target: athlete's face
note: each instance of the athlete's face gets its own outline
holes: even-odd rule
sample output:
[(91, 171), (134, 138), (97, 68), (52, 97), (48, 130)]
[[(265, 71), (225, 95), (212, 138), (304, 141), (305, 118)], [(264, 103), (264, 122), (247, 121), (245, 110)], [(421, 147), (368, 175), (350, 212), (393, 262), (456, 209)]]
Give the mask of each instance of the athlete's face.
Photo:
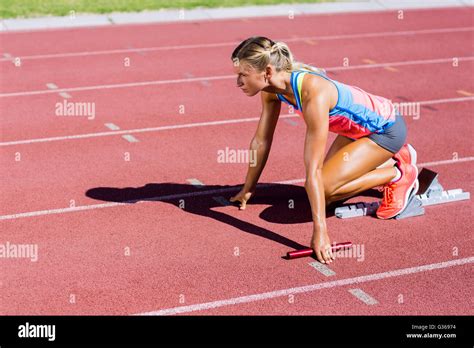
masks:
[(265, 72), (259, 72), (249, 65), (244, 63), (234, 64), (234, 71), (237, 75), (237, 86), (248, 96), (254, 96), (263, 89), (266, 85), (264, 78)]

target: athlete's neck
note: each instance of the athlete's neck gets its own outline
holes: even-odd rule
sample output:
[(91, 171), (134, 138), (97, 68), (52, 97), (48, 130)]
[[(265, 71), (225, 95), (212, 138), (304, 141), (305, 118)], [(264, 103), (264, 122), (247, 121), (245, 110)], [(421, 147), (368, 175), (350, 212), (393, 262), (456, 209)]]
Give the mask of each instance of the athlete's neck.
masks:
[(263, 91), (270, 93), (274, 93), (281, 94), (288, 96), (293, 96), (293, 91), (291, 85), (291, 73), (283, 71), (276, 74), (274, 74), (270, 80), (267, 80), (267, 86), (263, 88)]

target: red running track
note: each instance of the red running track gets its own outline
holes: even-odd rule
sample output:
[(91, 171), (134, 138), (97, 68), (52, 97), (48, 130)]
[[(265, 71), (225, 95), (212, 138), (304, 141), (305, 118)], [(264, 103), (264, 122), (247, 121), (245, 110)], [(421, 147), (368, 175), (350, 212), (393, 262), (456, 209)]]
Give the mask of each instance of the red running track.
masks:
[[(304, 124), (284, 106), (270, 157), (260, 182), (273, 185), (262, 186), (245, 211), (219, 203), (214, 197), (230, 197), (243, 182), (247, 164), (218, 163), (217, 150), (246, 149), (255, 129), (260, 111), (259, 98), (247, 98), (234, 88), (230, 53), (238, 41), (256, 33), (287, 41), (298, 59), (324, 67), (333, 78), (395, 100), (421, 102), (420, 117), (407, 118), (410, 141), (418, 151), (419, 163), (439, 172), (443, 186), (473, 192), (473, 162), (471, 109), (474, 97), (473, 9), (407, 10), (400, 21), (395, 12), (300, 16), (294, 19), (270, 18), (120, 26), (0, 34), (2, 52), (22, 59), (20, 68), (7, 59), (0, 60), (1, 160), (4, 175), (1, 185), (1, 243), (38, 245), (38, 259), (2, 258), (0, 314), (267, 314), (474, 314), (469, 305), (473, 258), (472, 203), (468, 201), (427, 208), (425, 216), (399, 221), (383, 221), (368, 217), (349, 220), (327, 219), (332, 241), (351, 241), (358, 247), (352, 255), (341, 256), (322, 273), (313, 267), (314, 259), (283, 260), (287, 251), (308, 245), (312, 222), (303, 184), (304, 168), (302, 160)], [(55, 116), (56, 103), (63, 101), (58, 91), (67, 92), (73, 101), (96, 103), (96, 118)], [(368, 305), (349, 291), (361, 288), (374, 302)], [(203, 181), (204, 187), (193, 187), (187, 179)], [(132, 134), (139, 142), (128, 142), (123, 135)], [(48, 82), (60, 87), (57, 92), (46, 88)], [(104, 124), (112, 123), (121, 130), (112, 131)], [(369, 196), (350, 199), (355, 201), (376, 199)], [(350, 66), (341, 67), (346, 57)], [(128, 57), (132, 65), (123, 66)]]

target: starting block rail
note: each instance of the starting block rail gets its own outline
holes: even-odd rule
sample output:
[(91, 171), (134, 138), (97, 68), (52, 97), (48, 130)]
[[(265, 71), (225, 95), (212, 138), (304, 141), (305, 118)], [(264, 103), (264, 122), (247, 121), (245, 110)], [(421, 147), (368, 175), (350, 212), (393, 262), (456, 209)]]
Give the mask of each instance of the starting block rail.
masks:
[[(401, 219), (409, 217), (424, 215), (425, 212), (424, 207), (434, 205), (447, 203), (470, 199), (470, 193), (459, 189), (444, 190), (438, 179), (438, 173), (425, 168), (423, 168), (418, 177), (419, 183), (419, 188), (417, 193), (412, 193), (411, 197), (407, 206), (402, 212), (395, 217), (395, 219)], [(380, 200), (375, 202), (361, 202), (353, 204), (340, 206), (335, 209), (335, 216), (339, 218), (350, 218), (371, 215), (375, 215), (376, 211), (380, 204)]]

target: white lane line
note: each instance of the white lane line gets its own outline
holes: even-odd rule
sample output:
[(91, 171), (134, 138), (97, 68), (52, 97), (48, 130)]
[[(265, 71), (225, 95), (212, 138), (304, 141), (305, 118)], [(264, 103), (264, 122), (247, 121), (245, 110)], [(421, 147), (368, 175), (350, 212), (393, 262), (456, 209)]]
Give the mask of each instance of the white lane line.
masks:
[(146, 56), (146, 53), (145, 53), (141, 51), (139, 51), (139, 48), (136, 48), (131, 45), (130, 45), (125, 48), (131, 50), (131, 52), (135, 52), (142, 56)]
[[(148, 202), (162, 201), (177, 200), (189, 197), (194, 197), (210, 195), (220, 195), (225, 193), (236, 192), (240, 190), (240, 185), (235, 187), (232, 187), (201, 191), (160, 196), (142, 199), (137, 201), (117, 202), (113, 202), (90, 205), (44, 210), (0, 216), (0, 220), (9, 220), (13, 219), (38, 216), (73, 212), (86, 210), (107, 208), (114, 207), (121, 205), (128, 205), (132, 203), (136, 204)], [(292, 184), (303, 181), (301, 178), (296, 180), (288, 180), (265, 184), (258, 184), (258, 188), (270, 187), (274, 185), (283, 184)], [(203, 185), (202, 182), (198, 181)]]
[(473, 161), (474, 159), (474, 157), (463, 157), (461, 158), (453, 159), (449, 160), (445, 160), (429, 162), (421, 163), (417, 164), (418, 167), (423, 167), (441, 165), (448, 164), (452, 164), (460, 162), (466, 162)]
[(67, 99), (71, 98), (71, 95), (66, 92), (60, 92), (59, 95), (64, 98)]
[(224, 197), (222, 196), (216, 196), (212, 197), (214, 201), (215, 201), (221, 205), (222, 206), (231, 206), (232, 204), (231, 202)]
[(291, 119), (285, 119), (284, 121), (292, 126), (297, 126), (298, 124), (297, 122)]
[(359, 288), (355, 288), (357, 289), (350, 289), (349, 292), (361, 301), (368, 305), (375, 305), (379, 303), (377, 300), (365, 292), (361, 289)]
[(59, 92), (59, 95), (64, 98), (67, 99), (71, 98), (71, 96), (69, 93), (59, 90), (57, 85), (53, 83), (47, 83), (46, 85), (50, 92), (51, 91), (56, 93)]
[(202, 187), (206, 185), (199, 180), (195, 178), (191, 178), (186, 180), (192, 185), (196, 187)]
[(3, 54), (4, 58), (5, 59), (1, 59), (1, 61), (5, 61), (13, 63), (16, 67), (17, 66), (16, 61), (16, 59), (20, 59), (18, 58), (13, 57), (10, 53), (5, 53)]
[[(437, 161), (429, 162), (417, 163), (417, 167), (426, 167), (431, 166), (429, 167), (448, 164), (454, 164), (458, 163), (474, 161), (474, 157), (470, 156), (472, 157), (464, 157), (456, 159), (446, 160)], [(304, 178), (300, 179), (298, 179), (288, 180), (283, 183), (287, 184), (296, 184), (303, 183), (307, 180)]]
[[(454, 58), (441, 58), (439, 59), (415, 60), (388, 63), (366, 64), (358, 65), (333, 67), (325, 69), (327, 72), (333, 71), (356, 70), (363, 69), (386, 68), (396, 66), (418, 65), (429, 64), (452, 63)], [(470, 61), (474, 60), (474, 57), (460, 57), (459, 61)]]
[(319, 262), (320, 261), (317, 261), (309, 263), (309, 265), (327, 277), (336, 275), (336, 273), (327, 266), (326, 265)]
[(472, 101), (474, 100), (474, 96), (469, 96), (467, 97), (451, 98), (434, 100), (426, 101), (422, 101), (421, 100), (420, 105), (430, 105), (437, 104), (450, 103), (454, 103), (468, 101)]
[[(75, 135), (35, 139), (4, 142), (0, 143), (0, 146), (6, 146), (46, 142), (66, 140), (90, 138), (95, 137), (140, 133), (161, 131), (178, 129), (220, 125), (242, 123), (259, 121), (260, 117), (255, 117), (249, 118), (234, 119), (215, 121), (192, 123), (187, 124), (163, 126), (147, 128), (124, 130), (105, 132), (92, 133)], [(297, 114), (290, 114), (286, 115), (280, 115), (280, 118), (295, 117), (301, 117)]]
[[(29, 212), (6, 215), (0, 216), (0, 220), (8, 220), (21, 218), (38, 216), (73, 212), (87, 210), (115, 207), (121, 205), (137, 204), (149, 202), (177, 200), (189, 197), (194, 197), (227, 193), (240, 191), (241, 187), (237, 185), (236, 187), (232, 187), (194, 192), (159, 196), (149, 198), (141, 199), (137, 201), (115, 202), (72, 207)], [(276, 184), (291, 184), (295, 182), (295, 180), (289, 180), (266, 184), (258, 184), (258, 188), (270, 187)], [(201, 185), (196, 187), (202, 187)]]
[(149, 81), (126, 83), (119, 84), (101, 85), (89, 86), (81, 87), (65, 88), (55, 91), (45, 90), (41, 90), (25, 92), (19, 92), (0, 94), (0, 97), (6, 97), (25, 96), (46, 94), (63, 91), (73, 92), (76, 91), (85, 91), (103, 89), (127, 88), (130, 87), (140, 87), (147, 86), (168, 84), (183, 83), (198, 82), (206, 80), (219, 80), (235, 78), (235, 75), (225, 75), (221, 76), (214, 76), (194, 78), (183, 79), (161, 80)]
[[(188, 197), (194, 197), (206, 195), (220, 195), (224, 193), (239, 191), (242, 187), (238, 186), (237, 187), (233, 187), (210, 190), (161, 196), (141, 199), (138, 201), (122, 202), (118, 203), (114, 202), (91, 205), (54, 209), (21, 213), (0, 216), (0, 220), (8, 220), (29, 217), (74, 212), (78, 211), (114, 207), (120, 205), (127, 205), (131, 203), (143, 203), (153, 201), (166, 201), (185, 198)], [(270, 187), (276, 185), (289, 185), (302, 183), (306, 182), (304, 178), (300, 179), (293, 179), (287, 180), (264, 184), (258, 184), (258, 188)], [(419, 166), (424, 166), (428, 164), (431, 166), (437, 165), (452, 164), (474, 160), (474, 157), (467, 157), (465, 158), (460, 158), (456, 160), (450, 160), (416, 164)]]
[[(129, 142), (139, 142), (139, 140), (134, 137), (135, 136), (128, 134), (124, 134), (126, 135), (122, 135), (122, 138), (128, 141)], [(105, 123), (104, 125), (108, 128), (114, 131), (115, 130), (120, 130), (120, 127), (112, 123)]]
[(122, 139), (123, 138), (128, 141), (131, 142), (139, 142), (138, 139), (136, 139), (133, 135), (127, 134), (126, 135), (122, 135)]
[[(171, 46), (161, 46), (138, 48), (131, 48), (107, 50), (59, 53), (36, 55), (22, 56), (21, 59), (38, 59), (55, 58), (74, 57), (100, 55), (138, 52), (148, 52), (166, 50), (195, 49), (198, 48), (212, 48), (232, 46), (236, 46), (239, 42), (236, 41), (232, 42), (226, 42), (206, 44), (177, 45)], [(321, 36), (282, 38), (275, 40), (280, 41), (289, 42), (319, 41), (341, 40), (348, 39), (367, 38), (395, 36), (416, 35), (465, 32), (474, 30), (474, 27), (460, 27), (456, 28), (453, 27), (449, 28), (444, 28), (428, 29), (401, 31), (378, 32), (351, 34)], [(0, 59), (1, 62), (6, 59)]]
[[(51, 137), (49, 138), (42, 138), (23, 140), (4, 142), (0, 142), (0, 147), (7, 146), (36, 143), (69, 140), (108, 136), (120, 135), (132, 133), (138, 133), (162, 131), (176, 129), (221, 125), (230, 124), (252, 122), (259, 121), (260, 117), (255, 117), (253, 118), (246, 118), (204, 122), (176, 125), (154, 127), (148, 128), (135, 129), (106, 132), (91, 133), (75, 135)], [(456, 103), (461, 102), (474, 101), (474, 96), (470, 97), (453, 98), (425, 101), (418, 101), (422, 105), (426, 105), (448, 103)], [(279, 116), (280, 119), (293, 118), (300, 118), (299, 114), (294, 113), (292, 114), (283, 114)], [(411, 103), (417, 103), (415, 100)]]
[(121, 128), (116, 125), (112, 123), (105, 123), (104, 125), (111, 130), (121, 130), (119, 129)]
[[(107, 89), (123, 88), (136, 87), (151, 86), (168, 84), (189, 83), (196, 82), (207, 83), (213, 80), (218, 80), (235, 79), (236, 75), (222, 75), (220, 76), (212, 76), (189, 78), (180, 79), (160, 80), (136, 82), (124, 83), (118, 84), (100, 85), (77, 87), (63, 88), (56, 91), (57, 92), (68, 91), (68, 92)], [(421, 60), (416, 60), (408, 61), (373, 64), (367, 64), (351, 66), (346, 67), (342, 66), (323, 68), (328, 72), (345, 70), (374, 69), (389, 66), (415, 65), (426, 64), (431, 64), (448, 63), (453, 61), (452, 57), (448, 58)], [(37, 90), (35, 91), (29, 91), (6, 93), (0, 94), (0, 97), (15, 97), (46, 94), (55, 92), (50, 90)], [(466, 57), (456, 57), (459, 62), (474, 60), (474, 56), (468, 56)]]
[[(186, 72), (185, 74), (184, 72), (184, 76), (187, 78), (195, 78), (195, 76), (191, 73)], [(201, 83), (201, 84), (206, 87), (210, 86), (210, 85), (209, 81), (205, 80), (199, 82)]]
[(290, 288), (268, 292), (204, 303), (186, 306), (183, 306), (135, 314), (138, 315), (172, 315), (192, 312), (227, 306), (235, 305), (243, 303), (249, 303), (286, 296), (299, 293), (306, 293), (324, 289), (340, 287), (355, 284), (360, 284), (372, 281), (397, 277), (413, 274), (469, 264), (474, 262), (474, 256), (461, 259), (424, 265), (361, 276), (332, 281), (297, 287)]
[(78, 206), (66, 208), (53, 209), (47, 210), (22, 213), (7, 215), (0, 216), (0, 220), (8, 220), (21, 218), (47, 215), (58, 214), (81, 211), (96, 209), (104, 208), (108, 208), (123, 205), (127, 205), (130, 203), (118, 202), (110, 202), (108, 203), (96, 204), (92, 205)]

